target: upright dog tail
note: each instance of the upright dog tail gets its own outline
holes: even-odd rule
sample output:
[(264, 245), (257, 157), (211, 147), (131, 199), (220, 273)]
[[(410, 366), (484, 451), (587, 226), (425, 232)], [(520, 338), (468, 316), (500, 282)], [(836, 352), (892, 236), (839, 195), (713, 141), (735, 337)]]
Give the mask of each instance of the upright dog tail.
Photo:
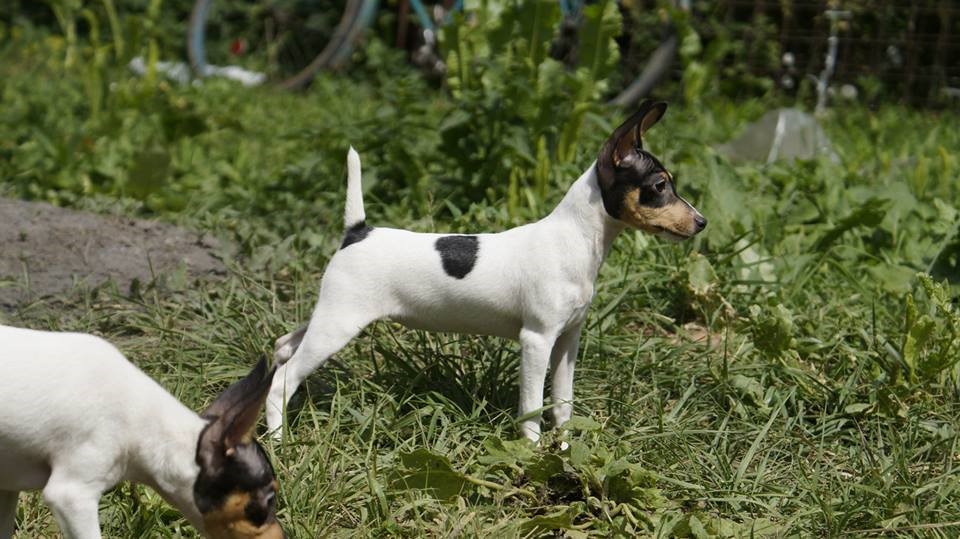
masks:
[(347, 159), (347, 165), (348, 177), (345, 210), (344, 213), (344, 225), (347, 230), (357, 225), (365, 222), (365, 214), (363, 202), (361, 180), (361, 165), (359, 155), (353, 147), (351, 146), (348, 152)]

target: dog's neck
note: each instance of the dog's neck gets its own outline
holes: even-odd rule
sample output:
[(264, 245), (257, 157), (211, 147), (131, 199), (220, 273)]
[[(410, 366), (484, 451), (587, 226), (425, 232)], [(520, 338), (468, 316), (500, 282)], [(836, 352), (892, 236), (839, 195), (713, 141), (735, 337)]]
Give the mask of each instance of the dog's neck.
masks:
[(587, 261), (589, 274), (594, 279), (609, 252), (613, 242), (626, 225), (610, 216), (605, 210), (594, 163), (576, 180), (555, 209), (545, 220), (549, 222), (570, 223), (574, 225), (571, 229), (577, 231), (572, 234), (580, 237), (570, 238), (578, 245), (582, 245), (588, 257)]
[(131, 459), (131, 479), (149, 486), (158, 492), (169, 503), (175, 507), (199, 530), (203, 530), (202, 517), (194, 502), (193, 489), (201, 467), (196, 463), (196, 453), (200, 434), (207, 422), (171, 396), (171, 401), (157, 407), (151, 424), (144, 426), (144, 432), (136, 444)]

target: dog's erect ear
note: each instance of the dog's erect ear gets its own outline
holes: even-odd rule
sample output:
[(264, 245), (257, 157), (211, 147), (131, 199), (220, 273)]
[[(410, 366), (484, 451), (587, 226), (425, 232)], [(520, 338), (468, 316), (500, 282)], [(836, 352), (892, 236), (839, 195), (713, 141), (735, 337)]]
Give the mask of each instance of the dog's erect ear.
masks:
[(646, 131), (660, 120), (666, 111), (667, 104), (663, 102), (655, 102), (648, 99), (641, 103), (639, 109), (619, 126), (614, 131), (605, 143), (600, 152), (597, 164), (601, 187), (608, 188), (613, 182), (614, 169), (636, 149), (642, 149), (642, 137)]
[(210, 421), (201, 433), (197, 450), (197, 463), (205, 470), (212, 471), (220, 468), (225, 458), (233, 455), (237, 446), (248, 444), (252, 441), (259, 413), (264, 404), (270, 388), (275, 368), (268, 371), (266, 358), (262, 358), (247, 376), (227, 388), (200, 416)]
[(667, 109), (667, 102), (652, 102), (648, 101), (650, 104), (648, 109), (643, 116), (638, 127), (639, 131), (637, 136), (639, 148), (639, 140), (640, 136), (644, 135), (648, 129), (657, 123), (664, 115)]

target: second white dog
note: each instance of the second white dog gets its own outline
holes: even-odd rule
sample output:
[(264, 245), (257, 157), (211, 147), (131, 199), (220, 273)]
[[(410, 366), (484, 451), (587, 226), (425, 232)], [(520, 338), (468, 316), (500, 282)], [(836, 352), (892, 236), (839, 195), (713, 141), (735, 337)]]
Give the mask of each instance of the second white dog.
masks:
[(616, 236), (629, 226), (673, 240), (688, 239), (705, 228), (707, 220), (676, 193), (673, 179), (657, 158), (642, 149), (641, 135), (664, 115), (666, 104), (648, 101), (609, 136), (596, 161), (574, 183), (555, 210), (540, 221), (495, 234), (431, 234), (367, 226), (362, 201), (360, 159), (352, 147), (347, 157), (348, 183), (345, 216), (346, 233), (339, 251), (332, 257), (322, 279), (318, 301), (308, 325), (278, 339), (274, 358), (282, 365), (275, 374), (267, 402), (267, 426), (279, 436), (284, 406), (303, 380), (371, 322), (385, 317), (411, 328), (498, 336), (520, 340), (522, 351), (519, 376), (521, 431), (534, 442), (540, 438), (539, 414), (548, 366), (552, 371), (552, 410), (557, 427), (569, 419), (572, 410), (573, 374), (581, 329), (591, 302), (597, 274)]
[(100, 495), (124, 479), (148, 485), (181, 511), (196, 528), (213, 539), (279, 539), (285, 536), (275, 514), (276, 483), (272, 466), (261, 446), (252, 437), (271, 379), (264, 359), (246, 377), (230, 386), (201, 415), (195, 414), (130, 362), (113, 345), (93, 335), (42, 331), (0, 326), (0, 539), (8, 539), (13, 535), (19, 491), (42, 489), (43, 499), (50, 507), (63, 535), (69, 539), (100, 539), (99, 508)]

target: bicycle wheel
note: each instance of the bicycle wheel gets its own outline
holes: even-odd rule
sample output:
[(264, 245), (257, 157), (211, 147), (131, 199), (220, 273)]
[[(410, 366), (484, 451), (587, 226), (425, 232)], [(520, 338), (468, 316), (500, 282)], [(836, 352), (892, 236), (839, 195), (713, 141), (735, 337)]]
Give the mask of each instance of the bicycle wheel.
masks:
[(355, 43), (373, 20), (379, 0), (333, 0), (322, 2), (307, 0), (272, 0), (247, 4), (221, 2), (221, 6), (213, 0), (196, 0), (188, 26), (187, 47), (191, 67), (196, 77), (203, 77), (212, 72), (214, 65), (235, 65), (253, 71), (265, 73), (269, 79), (285, 89), (305, 88), (319, 70), (340, 67), (349, 56)]
[(679, 41), (675, 32), (671, 32), (664, 39), (647, 61), (640, 75), (615, 97), (608, 102), (610, 104), (626, 108), (634, 107), (640, 100), (650, 95), (655, 87), (668, 75), (677, 55)]

